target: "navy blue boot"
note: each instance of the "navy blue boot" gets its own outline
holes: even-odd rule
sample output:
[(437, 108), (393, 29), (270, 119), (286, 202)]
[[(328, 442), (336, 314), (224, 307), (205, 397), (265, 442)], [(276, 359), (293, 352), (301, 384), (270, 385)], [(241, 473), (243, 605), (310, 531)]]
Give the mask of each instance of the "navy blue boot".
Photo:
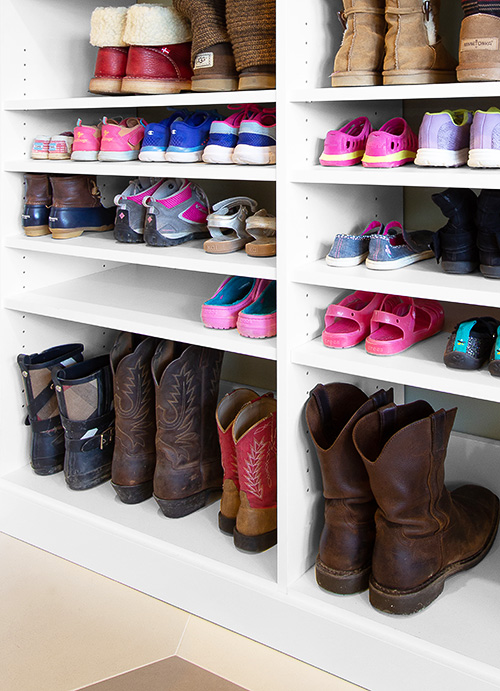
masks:
[(66, 176), (50, 176), (50, 182), (53, 190), (52, 205), (48, 219), (50, 231), (54, 239), (64, 239), (78, 237), (85, 231), (105, 231), (113, 229), (116, 211), (115, 207), (106, 208), (101, 204), (100, 195), (95, 176), (77, 175), (68, 175)]
[(479, 251), (480, 263), (480, 271), (486, 277), (500, 279), (500, 190), (482, 190), (479, 196), (476, 217), (476, 223), (478, 230), (478, 235), (477, 242)]

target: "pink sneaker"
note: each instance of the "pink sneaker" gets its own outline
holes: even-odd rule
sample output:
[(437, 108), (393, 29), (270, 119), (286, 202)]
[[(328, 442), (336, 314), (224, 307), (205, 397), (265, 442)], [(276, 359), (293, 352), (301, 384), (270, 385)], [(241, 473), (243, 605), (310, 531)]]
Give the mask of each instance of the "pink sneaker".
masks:
[(368, 138), (365, 154), (362, 159), (362, 165), (366, 167), (397, 167), (414, 161), (418, 147), (418, 138), (403, 118), (397, 117), (388, 121), (377, 131), (372, 132)]
[(219, 329), (229, 329), (237, 327), (238, 313), (255, 301), (270, 282), (269, 280), (234, 276), (226, 278), (213, 296), (202, 305), (201, 317), (205, 327)]
[(276, 336), (277, 330), (276, 303), (276, 282), (272, 281), (265, 286), (253, 303), (239, 312), (237, 320), (237, 329), (240, 335), (251, 338), (263, 338)]
[(338, 130), (332, 130), (327, 133), (323, 152), (319, 159), (321, 165), (328, 166), (351, 166), (360, 163), (365, 152), (368, 137), (373, 130), (373, 128), (368, 118), (362, 116), (353, 120)]
[[(102, 127), (102, 122), (95, 126), (87, 125), (82, 125), (82, 120), (79, 118), (74, 129), (74, 139), (71, 159), (81, 161), (92, 161), (97, 160), (101, 145)], [(119, 124), (114, 120), (108, 120), (107, 124)]]
[(101, 145), (98, 157), (98, 161), (126, 161), (138, 159), (142, 141), (147, 123), (141, 119), (131, 117), (124, 120), (121, 123), (117, 124), (103, 117)]

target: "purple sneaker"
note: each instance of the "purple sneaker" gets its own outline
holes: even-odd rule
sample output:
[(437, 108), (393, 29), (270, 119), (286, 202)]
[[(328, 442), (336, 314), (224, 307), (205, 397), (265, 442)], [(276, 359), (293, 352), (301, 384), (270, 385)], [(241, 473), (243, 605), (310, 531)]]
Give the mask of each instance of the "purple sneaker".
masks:
[(467, 163), (469, 167), (488, 168), (495, 168), (500, 167), (500, 109), (492, 107), (485, 111), (479, 110), (475, 112), (470, 135), (470, 149)]
[(436, 113), (426, 113), (422, 121), (419, 131), (419, 146), (414, 164), (422, 166), (458, 167), (466, 164), (468, 155), (470, 131), (473, 117), (470, 111), (461, 109), (454, 111), (447, 110)]

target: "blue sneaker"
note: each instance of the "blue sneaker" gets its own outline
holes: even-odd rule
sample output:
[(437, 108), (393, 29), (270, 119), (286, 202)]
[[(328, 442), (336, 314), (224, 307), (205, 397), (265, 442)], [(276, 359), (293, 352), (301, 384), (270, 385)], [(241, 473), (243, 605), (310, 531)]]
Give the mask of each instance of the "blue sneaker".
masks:
[(169, 144), (172, 123), (176, 120), (184, 118), (188, 114), (185, 109), (173, 111), (172, 115), (158, 123), (150, 123), (146, 128), (142, 145), (139, 155), (139, 160), (149, 162), (165, 161), (165, 153)]
[(191, 113), (183, 120), (176, 121), (171, 128), (171, 133), (170, 142), (165, 154), (165, 160), (172, 162), (177, 162), (184, 163), (201, 161), (203, 151), (208, 141), (210, 128), (213, 122), (220, 119), (220, 115), (215, 111), (196, 111)]
[[(419, 261), (433, 257), (434, 253), (425, 240), (427, 231), (416, 231), (412, 233), (407, 233), (398, 221), (391, 221), (385, 227), (382, 233), (370, 235), (369, 252), (365, 264), (367, 268), (378, 270), (390, 270), (400, 268)], [(423, 241), (419, 242), (423, 234)]]
[(257, 115), (260, 111), (259, 106), (252, 104), (244, 104), (235, 106), (228, 106), (228, 109), (238, 111), (221, 121), (214, 121), (210, 127), (209, 140), (203, 152), (202, 159), (205, 163), (226, 164), (233, 164), (232, 155), (237, 144), (240, 126), (243, 120), (247, 119), (253, 115)]
[(239, 164), (262, 165), (276, 163), (276, 119), (275, 108), (263, 109), (263, 110), (255, 115), (251, 113), (240, 125), (238, 141), (232, 156), (233, 163)]

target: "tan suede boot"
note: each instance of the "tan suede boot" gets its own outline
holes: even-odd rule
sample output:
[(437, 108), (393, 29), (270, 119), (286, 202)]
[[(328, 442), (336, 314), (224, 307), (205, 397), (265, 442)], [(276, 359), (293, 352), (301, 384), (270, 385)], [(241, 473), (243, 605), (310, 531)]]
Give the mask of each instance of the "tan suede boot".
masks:
[(440, 7), (440, 0), (386, 0), (386, 18), (388, 29), (385, 40), (385, 55), (383, 77), (383, 84), (413, 84), (451, 82), (456, 81), (456, 61), (445, 49), (438, 34)]
[(460, 34), (459, 63), (457, 70), (458, 81), (500, 81), (500, 17), (489, 14), (478, 13), (471, 16), (465, 17), (462, 22)]
[(384, 13), (385, 4), (383, 0), (343, 0), (344, 11), (337, 14), (344, 28), (344, 33), (342, 43), (334, 61), (334, 69), (331, 79), (332, 86), (352, 86), (377, 85), (382, 84), (382, 77), (381, 73), (384, 54), (384, 39), (386, 28)]

